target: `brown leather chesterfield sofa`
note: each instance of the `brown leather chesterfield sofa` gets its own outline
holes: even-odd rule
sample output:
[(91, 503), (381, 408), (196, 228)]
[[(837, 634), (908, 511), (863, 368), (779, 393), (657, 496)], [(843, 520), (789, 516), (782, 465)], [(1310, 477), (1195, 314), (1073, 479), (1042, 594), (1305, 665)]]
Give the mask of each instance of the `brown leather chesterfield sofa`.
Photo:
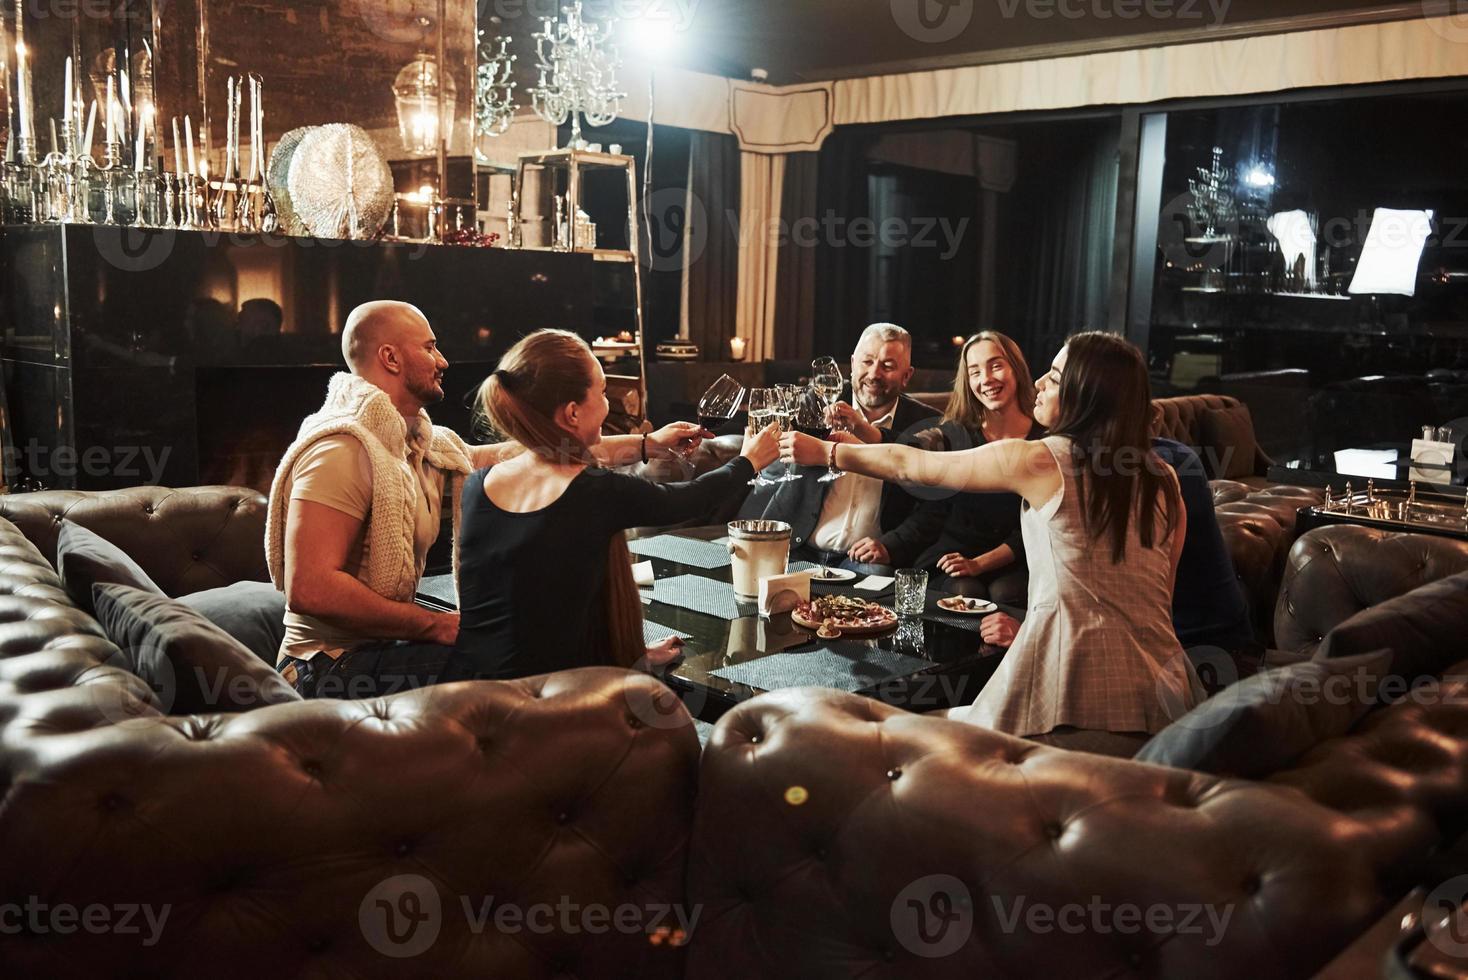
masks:
[[(684, 971), (674, 909), (681, 906), (700, 746), (688, 718), (667, 689), (649, 677), (604, 668), (514, 682), (447, 686), (368, 702), (295, 702), (233, 715), (169, 716), (151, 689), (116, 665), (118, 652), (92, 618), (73, 607), (47, 557), (62, 516), (87, 526), (125, 548), (171, 595), (263, 575), (263, 498), (238, 488), (140, 489), (103, 494), (56, 492), (0, 497), (0, 857), (0, 976), (15, 978), (112, 977), (677, 977)], [(650, 931), (607, 928), (619, 913)], [(510, 909), (513, 932), (495, 929), (499, 909)], [(82, 928), (87, 915), (106, 929)], [(427, 936), (432, 944), (405, 958)]]

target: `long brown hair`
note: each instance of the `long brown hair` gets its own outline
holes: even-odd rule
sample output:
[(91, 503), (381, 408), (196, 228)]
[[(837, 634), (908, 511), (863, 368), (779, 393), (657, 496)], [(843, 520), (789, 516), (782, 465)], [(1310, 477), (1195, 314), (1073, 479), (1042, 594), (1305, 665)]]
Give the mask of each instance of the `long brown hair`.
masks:
[[(563, 405), (584, 401), (594, 379), (588, 367), (593, 353), (579, 336), (562, 330), (541, 330), (524, 337), (503, 356), (497, 369), (480, 386), (478, 408), (493, 431), (535, 453), (548, 463), (597, 465), (589, 447), (555, 421), (556, 411)], [(632, 668), (645, 656), (641, 600), (632, 574), (631, 559), (624, 533), (613, 534), (608, 548), (607, 569), (600, 604), (605, 623), (590, 622), (587, 641), (598, 662)]]
[(1180, 501), (1166, 475), (1166, 467), (1151, 449), (1151, 392), (1145, 361), (1137, 347), (1117, 335), (1100, 332), (1082, 332), (1068, 339), (1068, 355), (1058, 390), (1058, 417), (1051, 433), (1070, 438), (1080, 474), (1085, 522), (1094, 540), (1110, 536), (1113, 564), (1123, 561), (1129, 527), (1134, 511), (1140, 523), (1139, 536), (1144, 547), (1154, 546), (1157, 517), (1165, 505), (1165, 540), (1177, 525)]
[(1006, 335), (997, 331), (985, 330), (971, 336), (963, 345), (959, 353), (956, 380), (944, 416), (944, 421), (955, 422), (972, 431), (980, 430), (991, 413), (974, 394), (969, 381), (967, 367), (967, 355), (974, 346), (985, 341), (992, 342), (1000, 348), (1010, 367), (1014, 380), (1017, 401), (1024, 415), (1033, 419), (1036, 394), (1033, 378), (1023, 353), (1016, 342)]

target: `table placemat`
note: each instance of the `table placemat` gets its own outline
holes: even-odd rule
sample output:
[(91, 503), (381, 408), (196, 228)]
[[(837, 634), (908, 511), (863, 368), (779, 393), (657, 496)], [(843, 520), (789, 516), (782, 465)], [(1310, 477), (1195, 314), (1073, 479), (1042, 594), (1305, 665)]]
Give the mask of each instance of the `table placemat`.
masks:
[(628, 543), (629, 551), (640, 556), (658, 558), (689, 566), (712, 570), (730, 566), (731, 560), (727, 546), (718, 542), (703, 541), (674, 535), (660, 535), (649, 538), (637, 539)]
[(809, 652), (788, 652), (775, 654), (711, 671), (713, 676), (766, 691), (805, 686), (825, 687), (855, 693), (891, 679), (909, 675), (932, 666), (930, 661), (895, 653), (871, 646), (848, 642), (824, 646)]
[(654, 645), (672, 636), (676, 636), (684, 640), (693, 638), (690, 634), (649, 621), (644, 620), (643, 625), (644, 644), (648, 646)]
[(457, 608), (458, 599), (452, 575), (425, 576), (420, 582), (417, 590), (418, 594), (428, 596), (452, 608)]
[(651, 591), (651, 600), (727, 620), (734, 620), (758, 614), (757, 602), (737, 602), (732, 588), (729, 584), (698, 575), (691, 574), (671, 577), (657, 581)]

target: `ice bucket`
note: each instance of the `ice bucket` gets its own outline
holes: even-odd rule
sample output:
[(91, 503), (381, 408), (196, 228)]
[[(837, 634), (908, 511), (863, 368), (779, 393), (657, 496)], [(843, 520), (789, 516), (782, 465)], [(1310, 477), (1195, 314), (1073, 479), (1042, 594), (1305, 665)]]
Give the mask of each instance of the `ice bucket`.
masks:
[(757, 599), (759, 592), (759, 581), (765, 577), (785, 574), (787, 567), (792, 526), (785, 522), (761, 520), (742, 520), (728, 523), (729, 548), (732, 559), (732, 581), (735, 593), (741, 599)]

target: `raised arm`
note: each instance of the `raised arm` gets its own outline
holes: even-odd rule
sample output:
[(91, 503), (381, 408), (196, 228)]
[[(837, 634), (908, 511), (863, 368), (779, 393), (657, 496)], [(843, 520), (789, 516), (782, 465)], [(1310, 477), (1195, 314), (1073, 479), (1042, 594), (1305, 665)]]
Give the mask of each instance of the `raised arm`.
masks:
[[(1045, 443), (1014, 439), (1000, 441), (957, 453), (935, 453), (900, 445), (835, 445), (834, 462), (839, 469), (905, 485), (947, 488), (965, 492), (1015, 492), (1038, 508), (1051, 499), (1061, 486), (1061, 474)], [(782, 456), (800, 465), (818, 465), (833, 460), (833, 444), (794, 431), (782, 438)]]

